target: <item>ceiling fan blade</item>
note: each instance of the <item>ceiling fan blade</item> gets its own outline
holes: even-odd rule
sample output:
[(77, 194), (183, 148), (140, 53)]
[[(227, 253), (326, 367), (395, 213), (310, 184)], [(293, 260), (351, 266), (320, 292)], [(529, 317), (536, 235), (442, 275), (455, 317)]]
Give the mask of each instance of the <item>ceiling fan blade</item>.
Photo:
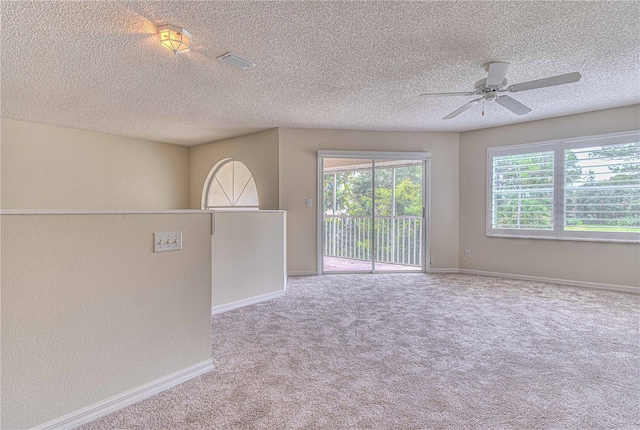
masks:
[(493, 62), (489, 64), (488, 75), (486, 81), (486, 86), (497, 86), (501, 85), (506, 75), (509, 63)]
[(428, 93), (418, 95), (420, 96), (427, 96), (431, 97), (440, 96), (463, 96), (474, 95), (477, 93), (471, 92), (449, 92), (447, 93)]
[(495, 101), (502, 106), (509, 110), (518, 115), (523, 115), (531, 112), (531, 109), (518, 101), (510, 97), (505, 95), (505, 96), (496, 97)]
[(477, 99), (470, 101), (472, 102), (467, 103), (451, 113), (443, 118), (445, 120), (451, 119), (471, 108), (481, 101), (484, 97), (482, 97)]
[(515, 92), (528, 90), (559, 85), (575, 82), (579, 81), (581, 77), (581, 73), (576, 72), (566, 74), (522, 83), (511, 85), (507, 87), (507, 91)]

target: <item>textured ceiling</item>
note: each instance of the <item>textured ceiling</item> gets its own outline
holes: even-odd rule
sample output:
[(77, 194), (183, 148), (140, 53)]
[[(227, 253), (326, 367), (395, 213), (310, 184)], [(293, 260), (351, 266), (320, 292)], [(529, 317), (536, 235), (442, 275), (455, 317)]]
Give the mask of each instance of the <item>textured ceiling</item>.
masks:
[[(293, 127), (392, 130), (461, 131), (640, 103), (640, 2), (622, 2), (199, 2), (157, 1), (115, 2), (72, 1), (52, 2), (2, 1), (2, 74), (1, 113), (3, 117), (130, 136), (171, 143), (193, 145), (274, 127)], [(584, 77), (577, 83), (513, 94), (515, 98), (534, 110), (521, 118), (494, 103), (488, 104), (485, 117), (473, 109), (448, 122), (440, 119), (470, 99), (463, 97), (437, 98), (417, 97), (422, 92), (471, 91), (475, 81), (487, 76), (481, 65), (493, 60), (511, 63), (507, 76), (511, 84), (577, 71)], [(182, 25), (194, 35), (194, 46), (189, 53), (176, 55), (161, 47), (154, 26), (164, 23)], [(257, 63), (257, 67), (243, 71), (215, 59), (230, 50)]]

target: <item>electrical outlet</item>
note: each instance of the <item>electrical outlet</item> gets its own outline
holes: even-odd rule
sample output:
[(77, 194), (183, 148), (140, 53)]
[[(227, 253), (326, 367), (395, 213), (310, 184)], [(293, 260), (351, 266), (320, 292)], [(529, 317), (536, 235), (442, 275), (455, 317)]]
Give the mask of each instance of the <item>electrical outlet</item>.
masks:
[(307, 198), (306, 201), (306, 205), (307, 207), (311, 207), (312, 205), (312, 200), (311, 198)]
[(167, 251), (182, 250), (182, 232), (163, 232), (161, 233), (154, 233), (154, 252), (162, 252)]
[(471, 256), (471, 251), (469, 250), (465, 250), (465, 258), (470, 258)]

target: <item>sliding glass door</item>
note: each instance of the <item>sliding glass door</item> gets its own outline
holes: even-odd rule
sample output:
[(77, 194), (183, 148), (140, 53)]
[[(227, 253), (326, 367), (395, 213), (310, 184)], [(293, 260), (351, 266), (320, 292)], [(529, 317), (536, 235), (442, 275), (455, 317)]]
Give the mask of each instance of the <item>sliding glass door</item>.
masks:
[(323, 261), (324, 271), (350, 272), (369, 272), (373, 270), (372, 260), (373, 242), (372, 202), (373, 166), (372, 160), (329, 158), (324, 160), (323, 177)]
[(374, 261), (376, 271), (409, 271), (422, 270), (423, 224), (422, 220), (423, 208), (423, 162), (419, 160), (375, 160), (375, 201), (374, 208), (375, 214), (374, 233), (375, 255)]
[(425, 221), (426, 207), (426, 182), (427, 154), (410, 153), (416, 158), (402, 158), (403, 153), (377, 153), (384, 157), (360, 158), (365, 153), (347, 153), (348, 157), (331, 156), (320, 151), (319, 156), (319, 170), (321, 174), (321, 189), (319, 194), (321, 198), (319, 236), (321, 256), (319, 260), (320, 271), (324, 273), (331, 272), (345, 273), (362, 272), (425, 272), (427, 232)]

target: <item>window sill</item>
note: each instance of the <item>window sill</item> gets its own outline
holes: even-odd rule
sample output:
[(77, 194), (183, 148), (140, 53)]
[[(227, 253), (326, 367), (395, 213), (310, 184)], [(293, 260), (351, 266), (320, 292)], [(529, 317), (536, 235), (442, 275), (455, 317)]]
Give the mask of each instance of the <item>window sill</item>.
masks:
[(564, 237), (560, 237), (536, 236), (518, 235), (496, 234), (486, 234), (487, 237), (492, 238), (522, 239), (550, 240), (555, 241), (566, 241), (589, 242), (621, 243), (636, 244), (640, 244), (640, 240), (624, 239), (614, 239), (592, 238)]

